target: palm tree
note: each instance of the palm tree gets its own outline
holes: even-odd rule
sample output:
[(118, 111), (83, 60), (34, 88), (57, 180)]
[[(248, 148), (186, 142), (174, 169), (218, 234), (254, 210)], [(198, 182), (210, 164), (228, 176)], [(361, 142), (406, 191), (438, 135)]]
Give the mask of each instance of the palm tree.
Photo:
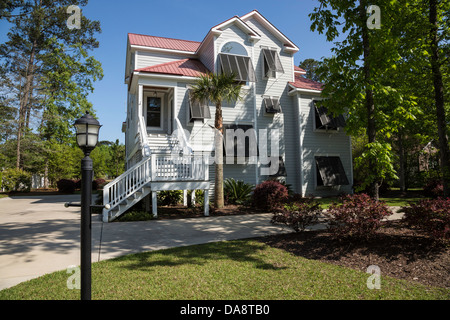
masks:
[(191, 95), (194, 100), (199, 101), (209, 101), (216, 105), (215, 116), (215, 150), (216, 154), (215, 173), (215, 185), (214, 206), (217, 208), (223, 208), (224, 204), (223, 181), (223, 128), (222, 105), (223, 101), (232, 102), (240, 99), (240, 93), (242, 85), (235, 80), (235, 75), (222, 73), (220, 74), (210, 73), (206, 75), (201, 75), (191, 89)]

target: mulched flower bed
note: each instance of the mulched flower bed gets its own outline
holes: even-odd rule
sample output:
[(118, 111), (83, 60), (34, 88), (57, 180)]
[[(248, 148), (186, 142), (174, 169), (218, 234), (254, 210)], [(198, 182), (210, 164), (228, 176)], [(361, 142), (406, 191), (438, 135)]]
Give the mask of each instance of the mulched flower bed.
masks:
[[(169, 219), (192, 218), (197, 218), (204, 217), (204, 210), (203, 206), (197, 205), (194, 207), (185, 207), (181, 205), (177, 205), (175, 206), (158, 206), (158, 219)], [(221, 209), (210, 208), (210, 216), (242, 215), (260, 213), (268, 213), (254, 208), (244, 206), (236, 205), (227, 205)]]
[(368, 241), (362, 241), (339, 240), (326, 230), (314, 231), (268, 236), (259, 240), (273, 247), (284, 249), (296, 255), (359, 270), (365, 272), (370, 265), (377, 265), (381, 271), (381, 275), (418, 282), (427, 285), (450, 289), (450, 246), (436, 243), (431, 239), (417, 232), (406, 227), (401, 220), (387, 222), (374, 238)]

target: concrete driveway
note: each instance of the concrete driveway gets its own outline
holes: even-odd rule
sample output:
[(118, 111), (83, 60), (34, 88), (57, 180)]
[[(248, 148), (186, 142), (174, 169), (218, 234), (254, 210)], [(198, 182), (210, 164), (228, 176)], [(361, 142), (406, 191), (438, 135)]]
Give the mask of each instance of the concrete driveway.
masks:
[[(80, 209), (76, 207), (64, 208), (64, 202), (80, 202), (80, 195), (25, 196), (0, 199), (0, 290), (13, 286), (21, 282), (60, 270), (64, 270), (71, 266), (80, 264)], [(101, 222), (98, 215), (93, 215), (92, 232), (92, 262), (108, 259), (127, 254), (202, 243), (262, 236), (271, 234), (292, 232), (290, 230), (270, 224), (271, 214), (192, 218), (190, 219), (159, 220), (141, 222), (105, 223)]]

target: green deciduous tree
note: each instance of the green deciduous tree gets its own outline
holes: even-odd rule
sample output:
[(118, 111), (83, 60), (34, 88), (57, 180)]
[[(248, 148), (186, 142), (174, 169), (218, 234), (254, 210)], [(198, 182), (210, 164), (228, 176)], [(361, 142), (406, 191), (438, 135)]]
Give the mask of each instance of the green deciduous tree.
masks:
[[(333, 57), (324, 60), (317, 72), (325, 85), (323, 95), (328, 99), (324, 102), (328, 109), (336, 113), (346, 112), (348, 114), (347, 129), (351, 134), (357, 134), (364, 129), (367, 137), (364, 149), (355, 162), (355, 166), (364, 166), (368, 171), (365, 177), (365, 184), (370, 186), (372, 195), (378, 199), (378, 188), (384, 179), (396, 177), (393, 163), (396, 159), (391, 145), (394, 141), (397, 145), (406, 138), (422, 136), (422, 142), (430, 134), (425, 130), (434, 126), (439, 129), (438, 137), (443, 136), (441, 128), (445, 128), (445, 104), (441, 98), (433, 98), (433, 86), (443, 93), (438, 96), (445, 96), (445, 86), (446, 80), (444, 58), (448, 56), (448, 13), (448, 1), (409, 1), (405, 0), (393, 1), (376, 1), (380, 9), (381, 24), (379, 29), (371, 29), (367, 23), (370, 13), (366, 11), (370, 3), (365, 0), (354, 2), (341, 0), (333, 1), (320, 0), (320, 5), (310, 15), (312, 22), (311, 29), (326, 34), (327, 40), (333, 41), (342, 36), (343, 40), (334, 44)], [(438, 121), (430, 122), (430, 109), (440, 110)], [(433, 67), (433, 56), (437, 51), (437, 67)], [(440, 143), (442, 150), (448, 149), (448, 141)], [(437, 81), (437, 70), (441, 72), (442, 79)], [(436, 44), (436, 34), (441, 43)], [(433, 6), (437, 11), (434, 15)]]

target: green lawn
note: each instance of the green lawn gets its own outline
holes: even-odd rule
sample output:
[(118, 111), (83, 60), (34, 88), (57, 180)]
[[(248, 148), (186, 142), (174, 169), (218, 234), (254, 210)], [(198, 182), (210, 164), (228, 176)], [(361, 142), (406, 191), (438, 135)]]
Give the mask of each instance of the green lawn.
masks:
[[(92, 298), (102, 300), (127, 299), (178, 299), (194, 300), (199, 299), (243, 299), (254, 300), (261, 299), (284, 300), (322, 299), (450, 299), (450, 290), (427, 287), (413, 283), (381, 276), (381, 290), (371, 290), (366, 287), (369, 274), (358, 271), (296, 256), (280, 249), (273, 248), (255, 240), (237, 240), (163, 250), (126, 256), (93, 264), (92, 277)], [(26, 282), (0, 292), (0, 299), (58, 299), (79, 299), (79, 290), (68, 290), (66, 284), (69, 275), (64, 270)]]

